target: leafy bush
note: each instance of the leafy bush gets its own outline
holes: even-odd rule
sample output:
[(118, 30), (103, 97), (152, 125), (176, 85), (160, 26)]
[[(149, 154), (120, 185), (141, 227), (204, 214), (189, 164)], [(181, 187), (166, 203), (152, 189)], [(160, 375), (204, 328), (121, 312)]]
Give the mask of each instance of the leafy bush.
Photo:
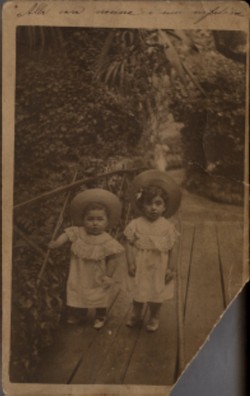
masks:
[[(183, 122), (185, 125), (181, 132), (186, 169), (186, 186), (190, 189), (224, 202), (242, 203), (244, 165), (245, 95), (245, 66), (234, 62), (211, 50), (203, 53), (201, 57), (190, 59), (190, 69), (199, 81), (205, 92), (205, 96), (191, 86), (188, 87), (186, 97), (183, 96), (183, 91), (179, 86), (172, 95), (171, 108), (176, 120)], [(219, 191), (225, 187), (224, 193)]]
[[(11, 343), (10, 378), (12, 382), (26, 382), (31, 378), (42, 351), (53, 343), (53, 334), (58, 325), (65, 299), (65, 285), (68, 267), (68, 254), (64, 250), (60, 256), (57, 251), (53, 257), (53, 263), (49, 262), (40, 284), (37, 283), (38, 275), (43, 263), (44, 258), (33, 249), (27, 241), (33, 243), (45, 253), (61, 208), (64, 196), (50, 198), (41, 204), (33, 204), (15, 213), (15, 227), (27, 236), (25, 241), (14, 228), (13, 243), (12, 280)], [(66, 225), (68, 220), (66, 216)]]
[(35, 184), (42, 174), (47, 177), (49, 173), (67, 168), (70, 162), (78, 162), (85, 156), (99, 157), (106, 158), (115, 154), (124, 154), (132, 150), (142, 131), (138, 106), (134, 97), (129, 101), (120, 95), (114, 94), (102, 83), (96, 80), (94, 64), (100, 47), (102, 31), (93, 32), (89, 34), (84, 30), (73, 32), (65, 38), (64, 47), (52, 53), (36, 54), (35, 48), (31, 54), (19, 51), (17, 63), (16, 99), (15, 162), (15, 175), (17, 183), (26, 182), (30, 185)]

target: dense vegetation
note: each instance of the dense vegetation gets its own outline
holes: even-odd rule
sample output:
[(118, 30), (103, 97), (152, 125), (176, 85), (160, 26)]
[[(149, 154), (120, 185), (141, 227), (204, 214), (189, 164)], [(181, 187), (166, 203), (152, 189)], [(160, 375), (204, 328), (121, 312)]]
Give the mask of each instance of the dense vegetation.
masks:
[[(242, 201), (243, 154), (244, 144), (244, 63), (238, 63), (218, 53), (218, 43), (209, 32), (192, 32), (193, 37), (171, 31), (159, 32), (154, 31), (89, 29), (59, 29), (18, 27), (17, 38), (16, 112), (15, 149), (15, 204), (23, 202), (40, 194), (71, 182), (76, 172), (79, 179), (123, 168), (153, 166), (154, 149), (167, 145), (168, 167), (185, 165), (187, 188), (225, 202), (238, 203)], [(33, 370), (38, 362), (42, 351), (53, 342), (54, 331), (63, 315), (69, 254), (67, 248), (53, 253), (52, 262), (48, 262), (42, 281), (38, 285), (37, 280), (44, 258), (37, 248), (45, 253), (65, 199), (66, 192), (27, 206), (15, 211), (15, 227), (13, 249), (11, 363), (10, 367), (11, 381), (19, 382), (32, 380)], [(81, 189), (98, 185), (116, 192), (125, 203), (122, 221), (117, 231), (119, 238), (127, 216), (127, 182), (123, 183), (120, 176), (109, 179), (83, 184)], [(237, 47), (243, 40), (232, 42), (225, 35), (219, 48), (230, 48), (230, 58), (237, 57)], [(178, 136), (167, 136), (171, 118), (173, 125), (177, 121), (182, 123), (182, 144)], [(59, 232), (70, 223), (67, 206)]]
[(186, 178), (185, 184), (188, 189), (206, 196), (218, 201), (237, 204), (241, 204), (243, 199), (245, 122), (245, 98), (244, 94), (246, 85), (244, 64), (240, 64), (225, 58), (211, 48), (205, 49), (199, 58), (189, 60), (190, 69), (197, 78), (204, 91), (204, 95), (197, 91), (190, 89), (185, 97), (180, 86), (172, 93), (171, 110), (174, 115), (175, 119), (184, 123), (181, 133), (185, 160)]

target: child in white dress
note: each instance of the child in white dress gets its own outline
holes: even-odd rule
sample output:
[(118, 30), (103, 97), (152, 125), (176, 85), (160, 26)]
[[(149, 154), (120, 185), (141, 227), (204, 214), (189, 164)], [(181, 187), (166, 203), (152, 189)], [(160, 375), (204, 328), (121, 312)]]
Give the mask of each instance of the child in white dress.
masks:
[(166, 300), (173, 297), (173, 282), (170, 282), (173, 277), (174, 264), (171, 255), (179, 234), (176, 230), (174, 226), (166, 217), (170, 217), (178, 208), (180, 201), (180, 192), (177, 186), (164, 172), (154, 171), (147, 171), (136, 177), (133, 188), (132, 199), (137, 210), (141, 215), (129, 223), (124, 232), (126, 239), (126, 251), (129, 279), (130, 289), (133, 299), (133, 310), (132, 315), (126, 326), (133, 327), (139, 323), (144, 303), (148, 303), (150, 312), (150, 318), (146, 328), (149, 331), (156, 331), (159, 326), (159, 316), (162, 303)]
[[(91, 308), (95, 308), (96, 314), (94, 325), (94, 329), (100, 329), (104, 325), (106, 318), (109, 293), (110, 288), (113, 282), (113, 276), (124, 249), (119, 243), (106, 232), (107, 227), (114, 224), (119, 221), (121, 209), (119, 200), (115, 195), (108, 191), (100, 189), (91, 189), (80, 193), (74, 198), (71, 204), (71, 215), (74, 226), (66, 228), (64, 232), (55, 241), (51, 241), (49, 245), (49, 249), (55, 249), (60, 247), (67, 242), (71, 242), (71, 253), (70, 268), (67, 283), (67, 307), (82, 309), (82, 313), (87, 314), (87, 309)], [(68, 317), (68, 323), (75, 323), (79, 322), (79, 318), (71, 313)]]

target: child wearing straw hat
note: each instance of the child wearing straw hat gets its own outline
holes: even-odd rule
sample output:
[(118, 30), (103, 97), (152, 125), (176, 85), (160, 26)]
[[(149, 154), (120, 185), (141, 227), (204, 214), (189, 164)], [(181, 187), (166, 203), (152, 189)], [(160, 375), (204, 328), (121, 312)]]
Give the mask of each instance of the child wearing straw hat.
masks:
[[(84, 191), (80, 193), (72, 200), (70, 208), (73, 226), (65, 229), (64, 233), (59, 236), (55, 241), (51, 241), (49, 245), (49, 249), (55, 249), (60, 247), (67, 242), (71, 242), (71, 253), (70, 268), (67, 283), (67, 306), (71, 308), (81, 309), (82, 313), (86, 316), (88, 308), (94, 308), (96, 312), (94, 327), (96, 330), (102, 328), (106, 320), (108, 299), (110, 287), (113, 283), (113, 276), (124, 249), (119, 243), (106, 232), (106, 228), (115, 226), (119, 220), (121, 213), (121, 205), (119, 199), (112, 193), (106, 190), (97, 188)], [(78, 316), (71, 313), (68, 317), (67, 323), (77, 323), (83, 319)]]
[(168, 220), (177, 210), (179, 206), (181, 198), (180, 190), (173, 180), (164, 172), (153, 170), (140, 173), (134, 180), (131, 187), (131, 199), (134, 209), (139, 216), (130, 222), (125, 229), (124, 234), (126, 238), (126, 251), (129, 279), (129, 287), (133, 300), (133, 311), (131, 316), (126, 325), (132, 327), (136, 326), (140, 321), (144, 303), (147, 303), (149, 307), (150, 317), (146, 327), (147, 331), (156, 331), (159, 326), (159, 322), (160, 310), (163, 302), (168, 299), (173, 298), (174, 289), (172, 280), (173, 276), (174, 264), (171, 255), (179, 234), (172, 223)]

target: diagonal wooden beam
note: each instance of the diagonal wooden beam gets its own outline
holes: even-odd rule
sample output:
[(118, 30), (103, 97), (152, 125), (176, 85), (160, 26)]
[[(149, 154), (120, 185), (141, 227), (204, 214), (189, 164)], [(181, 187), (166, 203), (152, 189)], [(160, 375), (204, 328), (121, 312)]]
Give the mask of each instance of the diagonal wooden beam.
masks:
[[(68, 203), (70, 196), (71, 191), (68, 191), (62, 208), (60, 212), (59, 217), (52, 235), (51, 240), (54, 240), (57, 235), (58, 231), (62, 224), (63, 220), (64, 213)], [(38, 275), (37, 284), (39, 285), (48, 262), (49, 261), (50, 249), (48, 248), (40, 271)], [(78, 172), (77, 169), (74, 175), (73, 182), (76, 180), (77, 174)]]
[(66, 191), (71, 190), (82, 185), (83, 184), (92, 181), (105, 177), (111, 176), (117, 174), (130, 173), (134, 173), (134, 172), (146, 170), (145, 166), (142, 168), (138, 168), (126, 169), (116, 170), (105, 174), (101, 174), (96, 176), (83, 179), (76, 181), (66, 185), (41, 194), (41, 195), (18, 204), (13, 207), (15, 211), (31, 204), (36, 203), (44, 199), (49, 198), (60, 193), (62, 193)]

